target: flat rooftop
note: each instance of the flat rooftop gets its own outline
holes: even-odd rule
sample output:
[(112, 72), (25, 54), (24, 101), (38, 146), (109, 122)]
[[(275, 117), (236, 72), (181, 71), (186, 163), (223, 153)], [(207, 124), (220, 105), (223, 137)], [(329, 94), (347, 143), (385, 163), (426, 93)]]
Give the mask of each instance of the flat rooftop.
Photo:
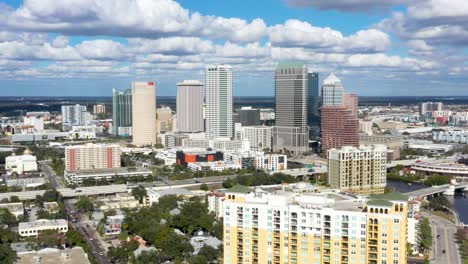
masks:
[(76, 264), (90, 264), (90, 262), (87, 255), (81, 247), (75, 247), (71, 249), (57, 250), (59, 249), (48, 248), (31, 253), (19, 254), (17, 262), (19, 264), (35, 264), (39, 263), (44, 264), (55, 264), (59, 263)]

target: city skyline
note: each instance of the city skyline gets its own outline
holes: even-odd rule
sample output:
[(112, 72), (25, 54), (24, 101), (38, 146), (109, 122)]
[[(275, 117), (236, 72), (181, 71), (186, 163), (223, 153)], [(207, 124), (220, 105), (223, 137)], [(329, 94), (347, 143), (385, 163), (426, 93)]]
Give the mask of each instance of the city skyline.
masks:
[[(176, 96), (176, 81), (186, 79), (202, 80), (204, 67), (213, 63), (225, 63), (233, 66), (235, 96), (270, 96), (274, 94), (274, 66), (281, 61), (303, 61), (309, 70), (324, 76), (333, 73), (339, 76), (350, 92), (362, 95), (463, 95), (466, 78), (466, 22), (468, 12), (457, 7), (464, 6), (462, 1), (453, 1), (448, 5), (440, 1), (381, 1), (363, 4), (339, 0), (331, 3), (315, 0), (261, 1), (240, 5), (234, 1), (225, 1), (222, 5), (211, 0), (201, 3), (186, 1), (140, 1), (120, 0), (120, 9), (107, 1), (91, 1), (45, 2), (6, 0), (0, 3), (2, 14), (6, 19), (0, 23), (0, 85), (4, 96), (44, 95), (75, 96), (100, 96), (109, 94), (114, 89), (128, 89), (130, 81), (156, 80), (161, 96)], [(118, 22), (113, 18), (120, 17), (124, 9), (127, 20)], [(67, 12), (65, 6), (73, 7), (74, 12)]]

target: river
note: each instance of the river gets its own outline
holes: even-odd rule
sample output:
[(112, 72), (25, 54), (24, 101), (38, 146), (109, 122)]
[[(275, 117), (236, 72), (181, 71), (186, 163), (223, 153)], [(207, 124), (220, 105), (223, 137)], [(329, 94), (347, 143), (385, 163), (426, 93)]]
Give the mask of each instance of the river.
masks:
[[(468, 224), (468, 198), (466, 198), (462, 196), (446, 196), (448, 199), (454, 206), (455, 211), (459, 214), (460, 219), (463, 223)], [(413, 183), (412, 185), (408, 185), (407, 183), (395, 181), (388, 181), (387, 183), (387, 187), (392, 187), (396, 189), (398, 191), (403, 193), (417, 190), (425, 188), (427, 188), (427, 186), (421, 184)]]

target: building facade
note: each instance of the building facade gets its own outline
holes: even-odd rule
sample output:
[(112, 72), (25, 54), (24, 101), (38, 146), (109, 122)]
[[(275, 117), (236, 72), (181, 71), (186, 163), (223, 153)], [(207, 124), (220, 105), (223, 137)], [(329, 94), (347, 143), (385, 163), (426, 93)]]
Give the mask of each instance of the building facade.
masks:
[(321, 98), (320, 100), (319, 78), (319, 74), (316, 72), (308, 72), (308, 100), (307, 104), (308, 108), (307, 115), (307, 123), (309, 127), (310, 137), (312, 138), (319, 135), (321, 114), (320, 116), (320, 104)]
[(162, 107), (157, 109), (156, 113), (157, 117), (156, 122), (157, 128), (157, 132), (158, 134), (162, 133), (171, 132), (173, 131), (173, 117), (171, 108), (166, 106), (167, 107)]
[(321, 122), (322, 144), (322, 150), (325, 151), (332, 148), (339, 148), (343, 146), (359, 146), (359, 121), (356, 115), (350, 107), (346, 106), (344, 100), (344, 89), (339, 79), (334, 75), (332, 74), (324, 80), (322, 88), (322, 105), (321, 109), (322, 117)]
[(351, 110), (353, 115), (357, 117), (358, 115), (358, 97), (356, 94), (352, 93), (344, 93), (343, 96), (343, 102), (346, 107)]
[(211, 140), (207, 139), (194, 139), (186, 138), (182, 140), (182, 146), (186, 148), (199, 148), (206, 149), (210, 148), (222, 151), (250, 151), (250, 142), (247, 140), (238, 140), (216, 139)]
[(93, 114), (97, 115), (101, 114), (105, 114), (106, 112), (106, 108), (105, 104), (97, 104), (93, 106)]
[(251, 107), (242, 107), (236, 111), (239, 117), (239, 123), (240, 123), (244, 126), (258, 126), (261, 124), (260, 117), (260, 109), (255, 109)]
[(86, 106), (81, 105), (77, 104), (78, 105), (69, 105), (63, 106), (61, 107), (62, 117), (62, 121), (63, 125), (68, 126), (69, 126), (78, 125), (76, 126), (86, 125), (86, 123), (87, 115), (86, 117), (87, 111)]
[(294, 155), (299, 155), (308, 150), (308, 126), (307, 122), (308, 94), (308, 73), (307, 68), (304, 63), (290, 62), (282, 62), (277, 65), (275, 72), (275, 97), (276, 103), (275, 116), (277, 129), (273, 131), (277, 140), (272, 143), (280, 143), (275, 148), (281, 151), (285, 150)]
[(132, 123), (132, 90), (118, 91), (113, 88), (113, 127), (112, 125), (114, 135), (128, 136), (132, 135), (131, 131)]
[(156, 128), (156, 88), (154, 82), (132, 82), (132, 112), (133, 134), (133, 144), (138, 146), (149, 145), (153, 145), (157, 143)]
[(177, 83), (177, 100), (176, 104), (177, 110), (177, 129), (179, 132), (188, 133), (201, 132), (205, 130), (204, 125), (203, 109), (204, 103), (204, 86), (203, 82), (196, 80), (184, 80), (184, 81)]
[(328, 150), (328, 182), (332, 188), (336, 188), (345, 191), (360, 195), (378, 194), (383, 193), (386, 186), (387, 166), (387, 147), (384, 145), (372, 145), (356, 147), (346, 146), (339, 149), (332, 149)]
[(420, 115), (423, 116), (427, 114), (427, 113), (431, 113), (437, 111), (442, 111), (443, 109), (443, 103), (441, 102), (422, 102), (420, 106)]
[(221, 138), (232, 138), (234, 129), (233, 124), (233, 79), (232, 68), (230, 65), (216, 64), (214, 65), (206, 66), (205, 75), (205, 93), (206, 107), (205, 111), (206, 125), (206, 135), (208, 139)]
[(46, 220), (48, 219), (39, 219), (39, 220), (27, 222), (20, 222), (18, 226), (18, 232), (21, 237), (36, 237), (42, 232), (48, 230), (54, 230), (61, 234), (65, 234), (68, 230), (68, 223), (66, 220), (62, 219)]
[(263, 263), (280, 264), (287, 263), (308, 264), (312, 263), (323, 264), (345, 263), (366, 264), (379, 264), (383, 263), (394, 264), (406, 264), (406, 235), (407, 213), (407, 198), (402, 195), (372, 199), (364, 203), (356, 201), (335, 201), (322, 196), (306, 195), (296, 195), (289, 193), (282, 193), (276, 194), (258, 190), (254, 192), (238, 190), (234, 191), (226, 190), (224, 198), (224, 263), (228, 264), (241, 263)]
[(5, 169), (9, 175), (10, 174), (13, 173), (22, 174), (26, 172), (31, 172), (36, 171), (38, 170), (37, 161), (36, 157), (32, 155), (31, 154), (29, 150), (26, 150), (24, 154), (22, 155), (15, 155), (9, 156), (5, 158)]
[(244, 126), (239, 123), (235, 123), (235, 139), (240, 140), (248, 140), (250, 143), (250, 149), (254, 151), (272, 150), (272, 127), (266, 126)]
[(79, 145), (69, 146), (65, 147), (65, 170), (68, 171), (93, 170), (106, 169), (121, 168), (121, 153), (120, 146), (116, 145), (106, 145), (88, 144), (86, 145)]

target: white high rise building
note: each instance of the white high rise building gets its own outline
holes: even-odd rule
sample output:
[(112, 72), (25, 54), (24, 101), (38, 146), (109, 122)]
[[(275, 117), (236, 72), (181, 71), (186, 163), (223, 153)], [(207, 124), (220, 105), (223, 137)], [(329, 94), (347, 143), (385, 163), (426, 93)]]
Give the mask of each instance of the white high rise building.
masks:
[(248, 140), (250, 143), (251, 150), (258, 151), (262, 151), (266, 149), (271, 150), (272, 148), (272, 127), (266, 126), (244, 126), (240, 123), (235, 123), (235, 138), (238, 140)]
[(156, 128), (156, 88), (154, 82), (132, 82), (132, 106), (133, 140), (133, 144), (138, 146), (147, 145), (153, 145), (157, 143)]
[(206, 134), (208, 139), (221, 138), (233, 138), (233, 81), (232, 68), (230, 65), (216, 64), (214, 65), (206, 66), (205, 77), (205, 87), (206, 109)]
[(203, 86), (203, 82), (196, 80), (185, 80), (177, 84), (178, 88), (177, 93), (177, 130), (180, 132), (187, 132), (191, 133), (204, 131), (203, 106), (204, 101)]
[(63, 125), (72, 126), (79, 126), (86, 125), (86, 110), (87, 112), (86, 106), (85, 106), (77, 104), (75, 105), (69, 105), (63, 106), (61, 107), (62, 117), (62, 121)]

